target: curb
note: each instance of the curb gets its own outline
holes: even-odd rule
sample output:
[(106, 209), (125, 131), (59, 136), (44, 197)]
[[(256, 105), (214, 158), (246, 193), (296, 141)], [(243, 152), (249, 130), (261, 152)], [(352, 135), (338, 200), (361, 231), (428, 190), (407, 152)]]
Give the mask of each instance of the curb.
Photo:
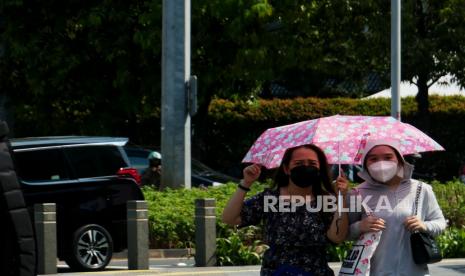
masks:
[[(193, 248), (183, 248), (179, 249), (149, 249), (149, 258), (187, 258), (192, 257), (195, 253), (195, 249)], [(127, 250), (125, 250), (121, 252), (117, 252), (113, 253), (113, 259), (127, 259)]]

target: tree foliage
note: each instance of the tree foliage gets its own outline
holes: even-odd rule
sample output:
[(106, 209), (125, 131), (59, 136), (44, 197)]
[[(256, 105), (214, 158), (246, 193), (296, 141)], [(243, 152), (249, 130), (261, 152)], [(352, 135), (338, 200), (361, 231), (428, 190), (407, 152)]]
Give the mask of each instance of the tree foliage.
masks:
[(199, 86), (201, 93), (202, 112), (206, 112), (210, 101), (214, 96), (223, 97), (234, 97), (240, 95), (249, 94), (265, 80), (271, 77), (272, 73), (268, 68), (268, 55), (267, 43), (263, 41), (263, 26), (273, 12), (272, 8), (267, 0), (249, 1), (225, 0), (201, 0), (192, 2), (192, 73), (199, 76)]
[(382, 49), (384, 41), (374, 42), (368, 25), (382, 22), (376, 13), (377, 6), (371, 1), (329, 1), (274, 1), (275, 14), (273, 20), (280, 23), (281, 28), (269, 34), (269, 41), (273, 41), (270, 52), (275, 54), (269, 58), (273, 63), (276, 73), (273, 77), (278, 79), (288, 87), (295, 90), (300, 90), (304, 96), (324, 96), (328, 92), (324, 88), (328, 80), (332, 79), (339, 83), (349, 80), (356, 84), (362, 90), (364, 79), (370, 72), (374, 72), (384, 67), (374, 63), (372, 58), (375, 48)]
[[(5, 50), (0, 62), (0, 91), (9, 95), (17, 120), (21, 122), (22, 133), (29, 135), (73, 133), (143, 136), (146, 131), (144, 119), (159, 117), (161, 81), (161, 56), (162, 0), (39, 1), (27, 0), (3, 0), (1, 8), (1, 20), (4, 24), (0, 40)], [(200, 112), (194, 122), (201, 129), (210, 102), (215, 96), (234, 99), (245, 98), (269, 91), (273, 82), (291, 91), (297, 91), (299, 95), (325, 97), (342, 94), (342, 85), (348, 82), (355, 86), (354, 93), (344, 95), (354, 97), (364, 96), (369, 93), (364, 84), (369, 73), (377, 73), (387, 84), (389, 79), (390, 57), (390, 1), (356, 0), (252, 0), (192, 0), (192, 73), (199, 77)], [(402, 19), (402, 52), (403, 56), (402, 79), (416, 80), (420, 90), (418, 98), (422, 112), (427, 110), (427, 80), (434, 80), (447, 73), (452, 73), (460, 84), (465, 85), (464, 56), (465, 46), (465, 0), (416, 0), (403, 2)]]
[(414, 1), (408, 1), (404, 3), (403, 17), (404, 21), (403, 36), (403, 62), (403, 78), (415, 82), (419, 89), (417, 96), (417, 100), (419, 109), (419, 114), (422, 116), (428, 115), (429, 104), (428, 97), (428, 88), (442, 76), (451, 73), (462, 86), (465, 85), (465, 61), (463, 58), (465, 55), (465, 12), (465, 1), (461, 0), (444, 1), (440, 0), (416, 0)]
[(119, 128), (131, 132), (130, 127), (145, 112), (153, 112), (159, 98), (160, 82), (161, 3), (152, 3), (145, 1), (116, 1), (112, 0), (96, 1), (12, 1), (6, 0), (3, 9), (3, 16), (6, 23), (2, 38), (5, 44), (5, 56), (0, 62), (1, 91), (8, 94), (15, 106), (15, 115), (19, 121), (32, 123), (24, 129), (34, 129), (36, 135), (55, 133), (54, 128), (66, 133), (80, 133), (111, 132)]
[(194, 11), (193, 28), (193, 50), (205, 55), (193, 56), (193, 72), (203, 72), (201, 65), (207, 65), (212, 72), (204, 77), (214, 80), (204, 82), (206, 88), (216, 81), (220, 86), (215, 90), (218, 96), (231, 98), (255, 95), (264, 90), (268, 89), (271, 82), (277, 83), (304, 96), (326, 96), (324, 88), (328, 79), (333, 79), (337, 84), (347, 80), (359, 85), (359, 91), (363, 89), (364, 78), (371, 72), (383, 73), (386, 68), (386, 60), (381, 60), (376, 56), (380, 51), (383, 55), (390, 43), (371, 31), (371, 25), (381, 25), (385, 27), (390, 18), (386, 13), (381, 14), (380, 4), (375, 1), (341, 1), (326, 0), (322, 1), (256, 1), (252, 4), (245, 1), (205, 1), (206, 5), (198, 4), (199, 12)]

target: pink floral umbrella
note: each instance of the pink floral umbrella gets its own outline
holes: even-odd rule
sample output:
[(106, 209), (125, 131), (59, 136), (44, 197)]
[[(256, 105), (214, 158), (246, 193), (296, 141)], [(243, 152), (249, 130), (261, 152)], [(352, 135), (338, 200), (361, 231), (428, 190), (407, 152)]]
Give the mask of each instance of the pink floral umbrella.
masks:
[(420, 130), (409, 124), (400, 122), (389, 116), (350, 116), (336, 115), (268, 129), (260, 136), (252, 146), (242, 161), (244, 163), (258, 163), (268, 168), (278, 167), (286, 149), (306, 144), (315, 144), (324, 150), (330, 164), (356, 164), (360, 163), (361, 148), (367, 139), (393, 139), (400, 142), (400, 150), (403, 155), (429, 151), (437, 151), (444, 150), (444, 148)]

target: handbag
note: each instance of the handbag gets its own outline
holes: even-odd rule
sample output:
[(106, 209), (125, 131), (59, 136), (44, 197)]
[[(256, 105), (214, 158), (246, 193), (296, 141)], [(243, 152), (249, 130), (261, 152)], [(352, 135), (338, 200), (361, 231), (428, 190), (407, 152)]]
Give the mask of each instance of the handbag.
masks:
[[(412, 254), (415, 264), (429, 264), (438, 262), (442, 260), (442, 257), (440, 249), (435, 240), (430, 234), (417, 231), (411, 234), (410, 239)], [(414, 210), (414, 215), (417, 215), (419, 199), (421, 193), (422, 185), (423, 184), (419, 183), (418, 184), (415, 201)]]

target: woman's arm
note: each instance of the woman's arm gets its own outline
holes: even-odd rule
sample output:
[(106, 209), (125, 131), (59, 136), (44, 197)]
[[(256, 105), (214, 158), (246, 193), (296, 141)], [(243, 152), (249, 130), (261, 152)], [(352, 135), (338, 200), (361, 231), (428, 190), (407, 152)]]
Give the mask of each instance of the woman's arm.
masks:
[[(240, 215), (243, 205), (244, 200), (246, 193), (247, 192), (241, 189), (239, 187), (230, 199), (227, 204), (223, 211), (222, 217), (222, 221), (227, 224), (233, 226), (241, 224), (241, 219)], [(250, 187), (250, 185), (246, 186), (248, 184), (242, 184), (246, 187)]]
[[(351, 210), (348, 214), (349, 226), (347, 239), (349, 240), (353, 240), (358, 239), (361, 233), (360, 229), (360, 225), (362, 216), (362, 210), (360, 207), (360, 210)], [(349, 193), (349, 195), (346, 200), (349, 206), (359, 206), (357, 205), (360, 200), (361, 203), (361, 197), (356, 189), (352, 189)]]
[[(421, 215), (419, 214), (415, 216), (410, 216), (405, 219), (404, 224), (408, 230), (413, 231), (417, 231), (426, 232), (434, 236), (441, 234), (446, 228), (446, 222), (435, 196), (431, 186), (424, 183), (422, 184), (424, 191), (424, 197), (421, 210)], [(424, 221), (422, 221), (421, 217), (424, 217)]]
[[(333, 217), (330, 227), (327, 232), (327, 235), (328, 239), (337, 244), (343, 242), (346, 238), (348, 233), (349, 227), (349, 221), (347, 212), (342, 212), (340, 218), (338, 212), (339, 211), (336, 211)], [(346, 208), (347, 206), (346, 201), (343, 196), (343, 207)]]
[[(330, 226), (327, 232), (327, 236), (329, 240), (330, 240), (334, 243), (340, 243), (346, 239), (348, 231), (349, 223), (348, 216), (347, 212), (340, 212), (342, 216), (339, 216), (339, 210), (337, 210), (334, 215)], [(348, 188), (348, 180), (343, 176), (339, 176), (336, 181), (336, 194), (339, 194), (340, 191), (342, 195), (338, 200), (341, 199), (343, 208), (347, 209), (346, 196)]]
[(423, 212), (425, 215), (425, 219), (424, 223), (426, 228), (426, 232), (430, 233), (431, 235), (436, 236), (440, 234), (445, 230), (446, 226), (446, 222), (444, 217), (431, 186), (429, 185), (423, 185), (425, 192), (425, 196), (423, 204)]
[[(241, 213), (244, 203), (244, 199), (247, 191), (238, 187), (236, 191), (230, 199), (227, 204), (224, 210), (223, 209), (222, 220), (223, 222), (229, 225), (237, 225), (241, 224)], [(243, 172), (244, 178), (240, 185), (244, 186), (246, 188), (250, 188), (252, 184), (259, 176), (261, 172), (260, 166), (256, 163), (245, 168)]]

